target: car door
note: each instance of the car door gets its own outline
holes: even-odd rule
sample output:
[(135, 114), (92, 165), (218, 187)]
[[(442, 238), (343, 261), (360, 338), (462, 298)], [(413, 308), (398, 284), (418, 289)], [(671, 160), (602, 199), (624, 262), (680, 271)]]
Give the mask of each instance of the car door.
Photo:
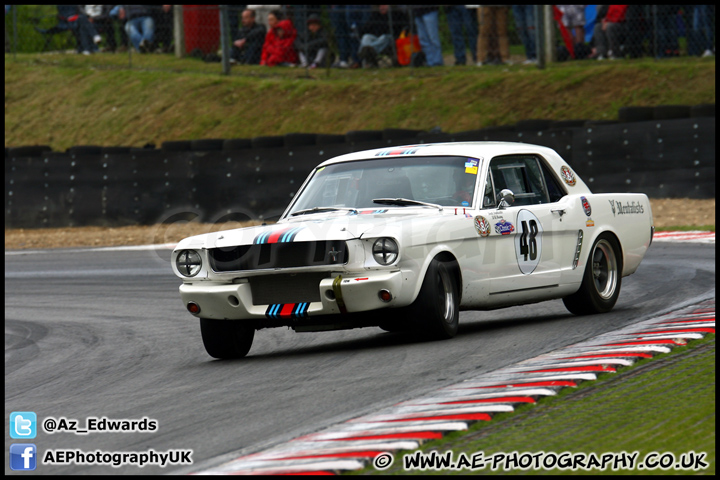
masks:
[[(541, 157), (529, 154), (500, 156), (492, 159), (489, 165), (484, 206), (488, 203), (488, 198), (494, 198), (493, 204), (487, 205), (486, 211), (493, 230), (488, 239), (495, 244), (493, 248), (496, 262), (493, 278), (486, 287), (490, 297), (495, 296), (500, 304), (512, 299), (518, 301), (552, 296), (552, 292), (560, 285), (563, 268), (567, 268), (572, 258), (573, 242), (577, 234), (563, 218), (569, 207), (565, 203), (567, 199), (565, 190), (552, 176)], [(508, 205), (498, 197), (505, 188), (511, 190), (515, 201)]]

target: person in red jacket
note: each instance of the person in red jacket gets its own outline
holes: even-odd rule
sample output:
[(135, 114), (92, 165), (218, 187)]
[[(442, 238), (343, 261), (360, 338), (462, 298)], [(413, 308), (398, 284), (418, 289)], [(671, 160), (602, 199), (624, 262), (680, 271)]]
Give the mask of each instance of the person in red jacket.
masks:
[(603, 5), (598, 7), (597, 21), (593, 33), (593, 41), (595, 45), (595, 55), (598, 60), (608, 58), (613, 59), (617, 57), (622, 56), (621, 47), (625, 34), (625, 14), (629, 5)]
[(297, 32), (289, 19), (284, 19), (278, 21), (268, 32), (263, 46), (260, 65), (273, 66), (279, 65), (288, 66), (297, 64), (298, 60), (297, 53), (293, 45), (297, 36)]

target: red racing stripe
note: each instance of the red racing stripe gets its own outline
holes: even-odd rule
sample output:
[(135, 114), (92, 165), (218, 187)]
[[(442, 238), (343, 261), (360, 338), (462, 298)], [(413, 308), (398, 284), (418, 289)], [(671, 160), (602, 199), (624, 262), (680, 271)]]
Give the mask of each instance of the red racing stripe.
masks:
[(292, 313), (296, 305), (297, 304), (284, 304), (279, 314), (280, 319), (281, 318), (288, 318), (292, 316)]
[(288, 232), (292, 227), (288, 228), (287, 228), (274, 232), (270, 235), (265, 243), (273, 244), (278, 242), (279, 238), (284, 234)]

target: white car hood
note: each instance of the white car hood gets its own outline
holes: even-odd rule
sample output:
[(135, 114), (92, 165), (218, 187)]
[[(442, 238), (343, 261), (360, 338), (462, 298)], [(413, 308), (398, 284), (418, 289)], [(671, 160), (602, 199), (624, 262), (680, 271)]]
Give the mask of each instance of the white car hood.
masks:
[(260, 243), (278, 243), (326, 240), (337, 240), (344, 241), (361, 237), (371, 231), (376, 235), (390, 235), (398, 230), (404, 221), (411, 221), (421, 215), (425, 217), (433, 214), (432, 210), (425, 208), (406, 208), (400, 209), (380, 210), (354, 215), (344, 214), (315, 214), (310, 218), (293, 218), (284, 220), (272, 225), (250, 227), (211, 233), (183, 239), (175, 249), (196, 248), (217, 248)]

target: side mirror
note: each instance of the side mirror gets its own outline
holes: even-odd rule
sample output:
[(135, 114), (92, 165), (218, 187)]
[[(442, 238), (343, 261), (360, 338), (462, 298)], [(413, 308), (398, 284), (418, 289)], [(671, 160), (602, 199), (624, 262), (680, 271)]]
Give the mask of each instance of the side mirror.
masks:
[(502, 189), (498, 196), (498, 208), (501, 209), (506, 208), (513, 204), (515, 199), (514, 194), (510, 189)]

